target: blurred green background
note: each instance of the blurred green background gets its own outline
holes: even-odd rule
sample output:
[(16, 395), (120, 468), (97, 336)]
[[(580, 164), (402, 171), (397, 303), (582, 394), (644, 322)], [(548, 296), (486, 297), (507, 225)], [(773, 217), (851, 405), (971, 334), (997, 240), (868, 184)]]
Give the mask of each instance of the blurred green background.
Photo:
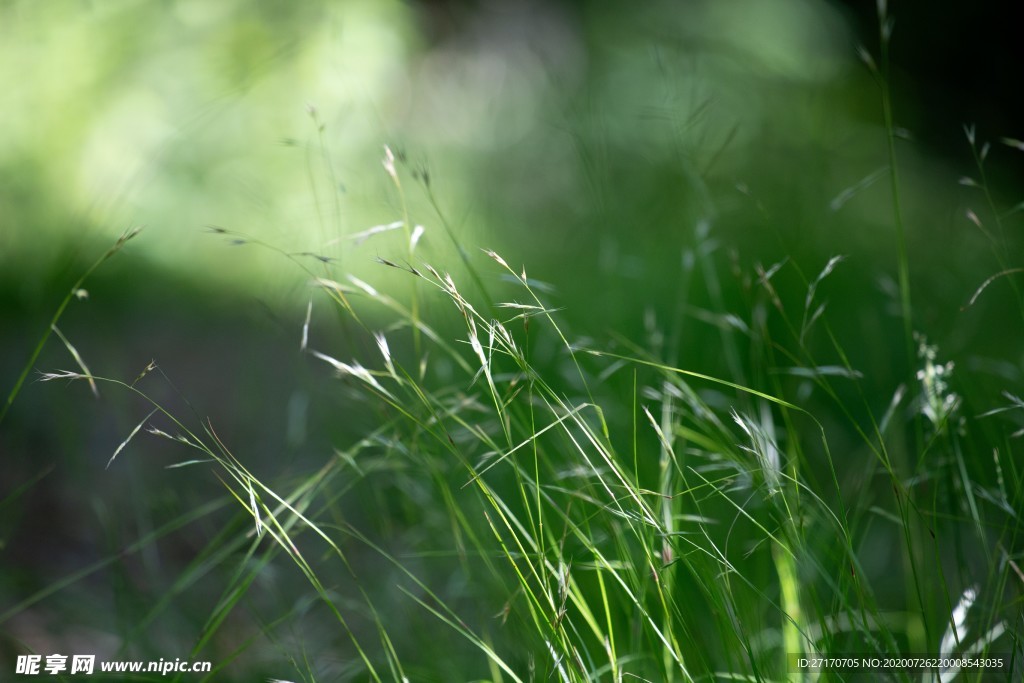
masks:
[[(622, 335), (681, 365), (742, 381), (749, 359), (723, 357), (721, 338), (755, 298), (757, 268), (789, 259), (812, 278), (834, 254), (848, 256), (827, 282), (829, 321), (866, 380), (869, 405), (881, 411), (909, 372), (896, 291), (896, 251), (879, 89), (856, 47), (879, 54), (873, 2), (845, 5), (812, 0), (750, 0), (632, 3), (476, 2), (8, 1), (0, 5), (0, 385), (6, 396), (71, 283), (129, 227), (144, 226), (140, 235), (84, 285), (89, 297), (72, 301), (59, 326), (95, 374), (131, 381), (154, 359), (170, 381), (150, 388), (163, 399), (214, 424), (219, 436), (255, 470), (273, 480), (301, 477), (375, 424), (298, 346), (307, 303), (312, 302), (311, 346), (343, 359), (371, 354), (373, 344), (352, 340), (326, 300), (309, 288), (310, 275), (355, 276), (399, 297), (409, 293), (411, 278), (376, 261), (409, 259), (408, 235), (400, 229), (364, 234), (404, 218), (424, 227), (412, 263), (431, 263), (474, 292), (456, 242), (499, 290), (502, 279), (478, 248), (491, 248), (540, 283), (580, 339)], [(193, 523), (179, 520), (221, 495), (216, 479), (164, 468), (180, 457), (169, 445), (139, 438), (105, 471), (108, 457), (146, 412), (136, 398), (109, 386), (93, 401), (86, 385), (38, 384), (33, 373), (0, 427), (0, 599), (1, 667), (23, 647), (183, 657), (222, 586), (209, 573), (172, 606), (158, 604), (183, 567), (226, 524), (244, 527), (228, 504)], [(1004, 278), (963, 311), (974, 290), (1021, 244), (1015, 231), (995, 248), (966, 216), (970, 208), (991, 231), (981, 191), (959, 180), (976, 174), (962, 124), (976, 123), (979, 140), (991, 141), (991, 189), (999, 206), (1013, 206), (1021, 153), (997, 140), (1024, 137), (999, 91), (947, 85), (939, 73), (952, 54), (971, 54), (980, 80), (996, 80), (1013, 57), (1002, 53), (1003, 24), (957, 6), (893, 5), (896, 126), (916, 328), (993, 394), (1022, 380), (1021, 321)], [(307, 604), (270, 569), (231, 642), (217, 642), (209, 659), (225, 658), (246, 639), (273, 631), (254, 614), (303, 614)], [(295, 641), (330, 652), (330, 638), (309, 619), (289, 626), (262, 658), (245, 655), (235, 675), (283, 673), (272, 665)], [(939, 21), (993, 21), (987, 40), (935, 43)], [(52, 337), (33, 367), (77, 369), (66, 348)], [(783, 300), (802, 303), (803, 283), (788, 269), (775, 281)], [(122, 552), (171, 520), (180, 521), (157, 543)], [(397, 154), (400, 191), (384, 169), (385, 144)], [(426, 298), (422, 315), (450, 319), (449, 305)], [(85, 567), (89, 574), (50, 595), (48, 590)], [(372, 507), (378, 499), (352, 515), (382, 525)], [(697, 268), (703, 249), (719, 270)], [(436, 649), (463, 647), (439, 637)], [(386, 571), (366, 557), (366, 572)], [(827, 338), (810, 340), (827, 355)]]

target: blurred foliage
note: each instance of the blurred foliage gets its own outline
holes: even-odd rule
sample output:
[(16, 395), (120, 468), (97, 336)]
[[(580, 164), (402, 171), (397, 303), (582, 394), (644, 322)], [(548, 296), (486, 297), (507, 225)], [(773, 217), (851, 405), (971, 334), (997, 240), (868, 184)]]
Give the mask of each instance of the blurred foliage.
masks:
[[(402, 200), (426, 231), (420, 257), (455, 268), (450, 241), (420, 188), (408, 181), (401, 199), (379, 167), (385, 143), (408, 155), (410, 169), (428, 169), (440, 208), (464, 244), (493, 247), (545, 277), (567, 260), (598, 264), (605, 276), (656, 287), (649, 301), (665, 301), (697, 223), (708, 220), (723, 245), (747, 244), (752, 258), (826, 258), (837, 253), (864, 254), (864, 267), (891, 273), (892, 237), (878, 94), (839, 7), (809, 0), (666, 3), (610, 8), (539, 3), (483, 3), (471, 11), (458, 5), (387, 2), (181, 2), (8, 2), (0, 10), (0, 67), (5, 96), (0, 153), (5, 172), (3, 258), (46, 271), (65, 253), (97, 250), (129, 225), (147, 225), (140, 248), (156, 266), (199, 280), (279, 300), (281, 281), (296, 282), (274, 253), (229, 251), (202, 234), (204, 226), (220, 226), (270, 242), (284, 251), (330, 256), (361, 277), (372, 271), (374, 256), (402, 251), (398, 232), (361, 243), (346, 237), (402, 217)], [(951, 269), (914, 268), (922, 291), (951, 282), (956, 292), (976, 284), (980, 250), (952, 248), (978, 237), (962, 213), (966, 195), (952, 186), (959, 174), (910, 144), (900, 145), (911, 249), (928, 266), (946, 258)], [(608, 287), (609, 310), (624, 312), (644, 306), (621, 296), (640, 287)], [(573, 279), (565, 277), (567, 300), (582, 300)], [(876, 181), (855, 196), (843, 194), (866, 178)], [(898, 125), (912, 133), (915, 123), (897, 112)]]

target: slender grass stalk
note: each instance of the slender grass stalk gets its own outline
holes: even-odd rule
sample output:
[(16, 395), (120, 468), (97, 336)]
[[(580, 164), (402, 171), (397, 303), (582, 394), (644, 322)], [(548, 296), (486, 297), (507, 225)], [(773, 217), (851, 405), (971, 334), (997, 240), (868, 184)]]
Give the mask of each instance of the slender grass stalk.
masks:
[(898, 277), (900, 296), (901, 318), (903, 323), (905, 344), (908, 359), (914, 358), (913, 347), (913, 322), (908, 251), (901, 199), (899, 173), (896, 151), (897, 130), (894, 121), (891, 93), (889, 83), (889, 28), (888, 17), (881, 16), (882, 25), (881, 58), (881, 86), (883, 115), (887, 144), (887, 154), (890, 171), (889, 176), (894, 225), (896, 233)]
[[(891, 199), (896, 236), (901, 315), (904, 333), (904, 340), (909, 369), (913, 371), (915, 358), (909, 263), (905, 225), (902, 211), (899, 172), (896, 150), (897, 129), (894, 120), (889, 52), (894, 22), (888, 13), (886, 0), (878, 0), (878, 13), (880, 49), (880, 65), (875, 74), (878, 79), (881, 92), (884, 125), (886, 134)], [(915, 596), (919, 608), (923, 611), (928, 608), (922, 588), (921, 569), (918, 565), (917, 548), (921, 547), (921, 538), (916, 526), (911, 524), (908, 511), (916, 505), (909, 496), (901, 495), (899, 484), (894, 481), (895, 502), (899, 511), (904, 538), (903, 561), (909, 570), (903, 573), (911, 587), (907, 594)], [(917, 415), (913, 420), (916, 445), (918, 452), (924, 440), (922, 420)], [(928, 620), (924, 620), (926, 641), (935, 642), (929, 630)], [(920, 641), (913, 644), (917, 649), (925, 649), (928, 643)]]
[[(406, 198), (396, 166), (396, 156), (390, 147), (385, 146), (385, 157), (383, 161), (383, 165), (397, 192), (400, 202), (405, 242), (407, 249), (408, 261), (412, 264), (414, 243), (413, 234), (413, 228), (411, 224)], [(418, 283), (414, 281), (411, 299), (411, 311), (412, 315), (414, 351), (417, 358), (422, 358), (422, 343), (419, 325), (420, 311)]]
[(41, 336), (8, 395), (0, 412), (0, 423), (1, 425), (15, 399), (20, 392), (24, 382), (42, 351), (51, 333), (56, 330), (56, 326), (70, 301), (77, 296), (86, 282), (95, 270), (121, 250), (128, 241), (140, 233), (141, 228), (130, 228), (123, 233), (110, 248), (87, 269), (71, 287), (58, 306), (48, 326)]

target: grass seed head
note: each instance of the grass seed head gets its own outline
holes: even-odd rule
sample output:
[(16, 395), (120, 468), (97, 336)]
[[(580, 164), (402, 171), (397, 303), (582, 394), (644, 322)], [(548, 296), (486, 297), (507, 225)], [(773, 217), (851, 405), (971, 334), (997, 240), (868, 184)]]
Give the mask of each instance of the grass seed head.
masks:
[(1024, 141), (1018, 139), (1005, 137), (1000, 139), (1000, 142), (1005, 145), (1015, 149), (1019, 151), (1024, 151)]
[(390, 177), (397, 182), (398, 179), (395, 164), (395, 156), (390, 147), (385, 144), (384, 149), (385, 154), (382, 162), (383, 166)]
[(415, 250), (417, 246), (425, 231), (424, 227), (421, 225), (416, 225), (413, 230), (410, 238), (410, 242), (409, 249), (411, 255)]
[(484, 249), (484, 251), (487, 255), (498, 263), (507, 270), (512, 271), (512, 270), (504, 259), (494, 251), (489, 249)]

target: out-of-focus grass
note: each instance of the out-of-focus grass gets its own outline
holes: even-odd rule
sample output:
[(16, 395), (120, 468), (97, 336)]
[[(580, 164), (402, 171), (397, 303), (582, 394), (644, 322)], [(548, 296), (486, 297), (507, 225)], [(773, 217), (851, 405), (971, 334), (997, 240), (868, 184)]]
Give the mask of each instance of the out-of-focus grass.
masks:
[[(55, 244), (106, 243), (128, 225), (148, 225), (146, 250), (155, 263), (224, 285), (250, 287), (253, 279), (277, 279), (272, 258), (232, 259), (200, 246), (202, 226), (217, 225), (274, 241), (283, 250), (320, 252), (360, 271), (373, 256), (354, 248), (346, 236), (392, 220), (397, 206), (377, 177), (368, 173), (386, 142), (428, 168), (457, 235), (475, 242), (490, 234), (521, 233), (540, 255), (586, 248), (590, 256), (617, 252), (624, 225), (644, 235), (623, 271), (657, 251), (660, 240), (709, 213), (708, 190), (745, 181), (753, 191), (781, 200), (788, 215), (823, 203), (883, 161), (855, 142), (870, 134), (857, 103), (870, 88), (838, 11), (823, 3), (654, 4), (642, 10), (582, 11), (560, 6), (492, 5), (467, 16), (395, 2), (264, 3), (250, 11), (242, 4), (177, 1), (168, 3), (5, 3), (1, 59), (6, 104), (0, 137), (10, 224), (34, 227), (4, 231), (4, 254), (41, 263), (53, 258)], [(787, 191), (758, 185), (774, 176), (771, 161), (780, 157), (795, 169), (816, 169)], [(430, 210), (419, 213), (428, 231), (423, 246), (437, 250), (448, 244)], [(409, 192), (408, 202), (423, 207), (422, 196)]]

